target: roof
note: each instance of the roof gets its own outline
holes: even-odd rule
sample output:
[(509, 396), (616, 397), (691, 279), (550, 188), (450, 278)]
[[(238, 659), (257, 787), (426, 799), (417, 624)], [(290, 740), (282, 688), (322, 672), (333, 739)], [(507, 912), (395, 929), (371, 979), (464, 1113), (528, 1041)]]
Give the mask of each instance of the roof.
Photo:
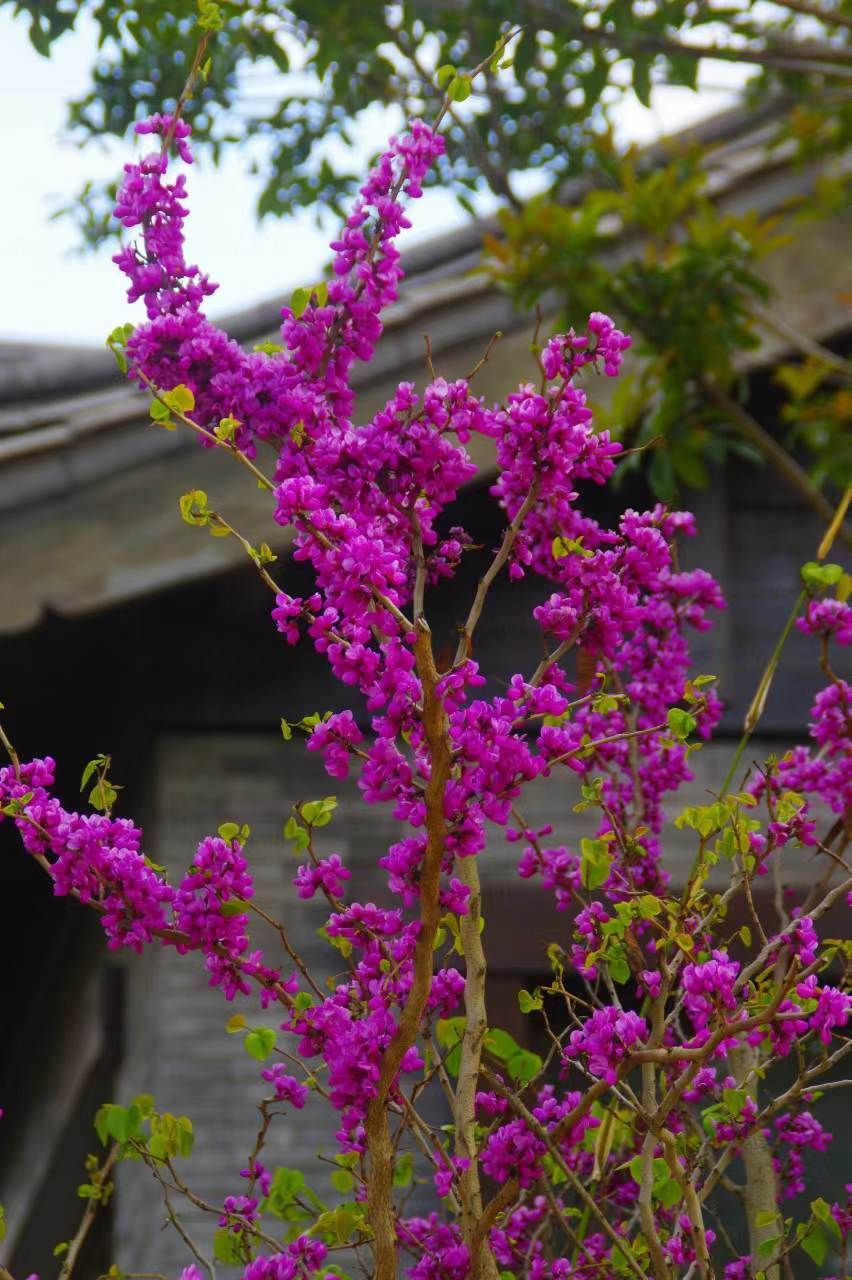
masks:
[[(73, 617), (233, 567), (245, 554), (233, 539), (211, 539), (178, 523), (177, 500), (189, 487), (205, 488), (213, 505), (250, 540), (266, 540), (280, 552), (288, 536), (269, 520), (268, 498), (252, 487), (244, 472), (184, 436), (148, 425), (145, 397), (122, 378), (106, 349), (0, 343), (0, 545), (4, 564), (0, 582), (0, 632), (20, 632), (37, 624), (47, 611)], [(484, 224), (467, 226), (417, 246), (405, 256), (406, 276), (398, 302), (385, 314), (385, 333), (374, 360), (355, 373), (362, 419), (386, 400), (399, 378), (423, 379), (425, 332), (441, 371), (456, 377), (470, 370), (496, 329), (506, 334), (495, 355), (478, 376), (479, 392), (497, 399), (528, 374), (530, 321), (481, 275), (470, 274), (479, 263)], [(843, 296), (852, 293), (852, 258), (837, 253), (837, 245), (848, 241), (848, 222), (840, 216), (798, 228), (795, 245), (781, 248), (765, 262), (765, 272), (778, 297), (780, 313), (788, 324), (811, 339), (827, 341), (849, 328), (849, 308)], [(705, 122), (689, 134), (714, 143), (709, 185), (723, 210), (771, 212), (813, 186), (818, 170), (793, 164), (780, 148), (767, 149), (775, 128), (772, 110), (747, 120), (734, 111)], [(282, 300), (279, 296), (220, 322), (240, 341), (252, 344), (276, 334)], [(784, 349), (784, 339), (774, 335), (748, 357), (751, 366), (776, 359)], [(585, 184), (577, 180), (562, 193), (565, 200), (577, 199)], [(650, 163), (665, 153), (667, 142), (649, 149)], [(477, 461), (489, 465), (486, 445)]]

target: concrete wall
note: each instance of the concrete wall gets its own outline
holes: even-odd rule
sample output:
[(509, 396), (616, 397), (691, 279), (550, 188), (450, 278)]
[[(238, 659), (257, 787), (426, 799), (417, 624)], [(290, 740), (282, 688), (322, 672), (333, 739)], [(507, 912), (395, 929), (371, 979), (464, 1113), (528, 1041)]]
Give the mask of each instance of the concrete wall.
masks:
[[(252, 832), (247, 851), (255, 877), (258, 903), (284, 923), (299, 953), (324, 974), (331, 955), (314, 933), (326, 917), (322, 904), (299, 900), (291, 883), (297, 862), (281, 830), (294, 802), (337, 793), (340, 803), (332, 824), (321, 832), (321, 851), (340, 853), (354, 872), (350, 891), (360, 900), (389, 900), (377, 859), (398, 833), (387, 806), (364, 807), (354, 783), (328, 779), (317, 757), (274, 734), (222, 733), (171, 733), (162, 737), (156, 749), (154, 822), (145, 846), (175, 874), (188, 865), (197, 842), (224, 821), (249, 822)], [(242, 1190), (240, 1177), (256, 1130), (256, 1107), (265, 1090), (258, 1064), (243, 1051), (240, 1035), (225, 1035), (224, 1024), (234, 1009), (246, 1010), (250, 1020), (254, 1001), (228, 1006), (195, 959), (159, 949), (127, 960), (126, 1058), (118, 1089), (123, 1101), (140, 1091), (153, 1092), (161, 1109), (191, 1116), (197, 1134), (194, 1155), (180, 1165), (195, 1193), (214, 1204)], [(498, 1022), (518, 1037), (525, 1033), (517, 1014), (515, 991), (546, 976), (545, 948), (549, 941), (569, 942), (569, 921), (554, 911), (550, 895), (520, 882), (515, 873), (517, 850), (496, 831), (480, 861), (485, 890), (486, 935)], [(160, 1230), (164, 1217), (157, 1187), (145, 1168), (134, 1164), (121, 1170), (116, 1210), (116, 1260), (123, 1269), (176, 1275), (189, 1260), (186, 1248), (173, 1229)], [(281, 1164), (310, 1170), (318, 1193), (326, 1195), (330, 1187), (315, 1154), (333, 1149), (329, 1116), (320, 1100), (311, 1100), (305, 1110), (275, 1121), (264, 1162), (271, 1168)], [(578, 795), (570, 774), (533, 786), (525, 810), (539, 822), (552, 821), (558, 838), (574, 843), (595, 820), (572, 813)], [(678, 803), (700, 803), (722, 780), (732, 747), (723, 742), (694, 756), (696, 779), (681, 794)], [(675, 834), (666, 863), (676, 883), (682, 881), (695, 850), (689, 834)], [(813, 858), (808, 851), (792, 851), (785, 864), (785, 881), (802, 886), (812, 876)], [(216, 1225), (214, 1216), (191, 1208), (183, 1220), (194, 1239), (207, 1248)], [(256, 936), (273, 963), (279, 963), (280, 943), (263, 928)], [(761, 758), (773, 744), (765, 738), (754, 743), (753, 758)], [(272, 1025), (274, 1016), (258, 1014), (257, 1021)]]

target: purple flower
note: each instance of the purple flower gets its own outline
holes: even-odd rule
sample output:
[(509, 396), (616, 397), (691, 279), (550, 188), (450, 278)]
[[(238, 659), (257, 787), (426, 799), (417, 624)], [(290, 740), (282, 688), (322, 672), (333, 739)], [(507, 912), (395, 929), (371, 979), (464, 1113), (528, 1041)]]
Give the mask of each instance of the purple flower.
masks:
[(286, 1101), (296, 1108), (301, 1110), (305, 1106), (309, 1092), (306, 1086), (301, 1083), (293, 1076), (287, 1073), (283, 1064), (276, 1064), (260, 1073), (262, 1078), (273, 1085), (277, 1101)]
[(618, 1077), (618, 1066), (629, 1056), (632, 1049), (648, 1038), (649, 1030), (645, 1019), (631, 1011), (623, 1011), (610, 1006), (595, 1011), (583, 1024), (581, 1029), (572, 1031), (562, 1057), (566, 1063), (581, 1055), (586, 1057), (589, 1071), (596, 1076), (600, 1075), (613, 1085)]

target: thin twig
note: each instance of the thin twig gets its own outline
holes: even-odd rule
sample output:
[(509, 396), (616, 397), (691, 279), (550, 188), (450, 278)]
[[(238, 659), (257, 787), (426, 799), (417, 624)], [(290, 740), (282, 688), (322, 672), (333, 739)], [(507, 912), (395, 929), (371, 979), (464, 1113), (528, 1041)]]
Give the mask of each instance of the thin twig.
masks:
[(852, 31), (852, 18), (842, 13), (836, 8), (827, 8), (810, 0), (774, 0), (774, 2), (782, 7), (797, 13), (814, 18), (828, 26), (841, 26)]
[(59, 1280), (69, 1280), (79, 1257), (82, 1248), (107, 1193), (108, 1181), (111, 1172), (119, 1156), (120, 1143), (113, 1143), (102, 1166), (91, 1175), (90, 1183), (98, 1192), (89, 1199), (79, 1226), (66, 1251), (59, 1274)]
[[(747, 410), (711, 379), (700, 379), (698, 385), (707, 397), (713, 400), (741, 436), (754, 446), (761, 455), (774, 466), (792, 490), (824, 521), (831, 522), (835, 514), (831, 503), (814, 485), (806, 472), (795, 459)], [(852, 546), (852, 531), (842, 526), (837, 531), (847, 545)]]
[(846, 382), (852, 382), (852, 363), (806, 335), (790, 324), (781, 316), (756, 302), (751, 302), (751, 311), (765, 328), (769, 328), (805, 355), (817, 359), (837, 372)]

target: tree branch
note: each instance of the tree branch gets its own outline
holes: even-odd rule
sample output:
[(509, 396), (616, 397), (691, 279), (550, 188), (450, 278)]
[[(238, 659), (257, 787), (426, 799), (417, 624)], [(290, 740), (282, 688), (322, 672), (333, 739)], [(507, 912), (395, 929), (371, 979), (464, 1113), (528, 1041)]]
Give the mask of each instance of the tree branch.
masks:
[(456, 1155), (470, 1162), (460, 1175), (461, 1231), (469, 1252), (469, 1274), (472, 1280), (498, 1280), (499, 1272), (487, 1236), (480, 1236), (477, 1230), (483, 1212), (475, 1131), (476, 1127), (475, 1102), (479, 1081), (483, 1044), (488, 1029), (485, 992), (487, 965), (481, 937), (481, 889), (476, 856), (455, 859), (455, 871), (458, 879), (470, 889), (467, 914), (460, 918), (460, 933), (465, 961), (465, 1022), (454, 1110)]
[(89, 1200), (77, 1231), (70, 1242), (59, 1273), (59, 1280), (69, 1280), (79, 1257), (82, 1248), (104, 1199), (110, 1174), (119, 1156), (120, 1144), (114, 1142), (101, 1168), (91, 1175), (91, 1185), (97, 1189), (97, 1195), (93, 1195)]
[(374, 1234), (375, 1280), (397, 1280), (397, 1245), (393, 1204), (393, 1153), (386, 1102), (404, 1055), (416, 1039), (431, 988), (434, 944), (440, 918), (440, 877), (446, 842), (445, 792), (451, 766), (448, 720), (437, 687), (440, 678), (436, 668), (428, 624), (422, 617), (416, 621), (415, 658), (423, 692), (422, 723), (430, 754), (431, 770), (425, 792), (427, 842), (420, 874), (420, 927), (414, 956), (412, 985), (395, 1034), (383, 1054), (376, 1092), (368, 1108), (366, 1123), (367, 1148), (369, 1155), (367, 1214)]
[[(739, 434), (756, 448), (761, 455), (775, 467), (790, 488), (825, 522), (831, 522), (834, 515), (834, 508), (825, 496), (815, 487), (805, 471), (786, 449), (741, 405), (712, 380), (703, 379), (698, 382), (704, 393), (721, 408)], [(848, 546), (852, 546), (852, 531), (841, 525), (839, 535)]]
[[(769, 1146), (760, 1127), (756, 1127), (742, 1143), (741, 1152), (746, 1178), (744, 1199), (750, 1246), (754, 1271), (765, 1270), (767, 1280), (779, 1280), (780, 1272), (778, 1262), (761, 1254), (761, 1244), (778, 1236), (778, 1187)], [(738, 1086), (745, 1090), (747, 1096), (756, 1102), (758, 1089), (757, 1068), (759, 1064), (757, 1050), (744, 1041), (728, 1050), (728, 1059)]]

